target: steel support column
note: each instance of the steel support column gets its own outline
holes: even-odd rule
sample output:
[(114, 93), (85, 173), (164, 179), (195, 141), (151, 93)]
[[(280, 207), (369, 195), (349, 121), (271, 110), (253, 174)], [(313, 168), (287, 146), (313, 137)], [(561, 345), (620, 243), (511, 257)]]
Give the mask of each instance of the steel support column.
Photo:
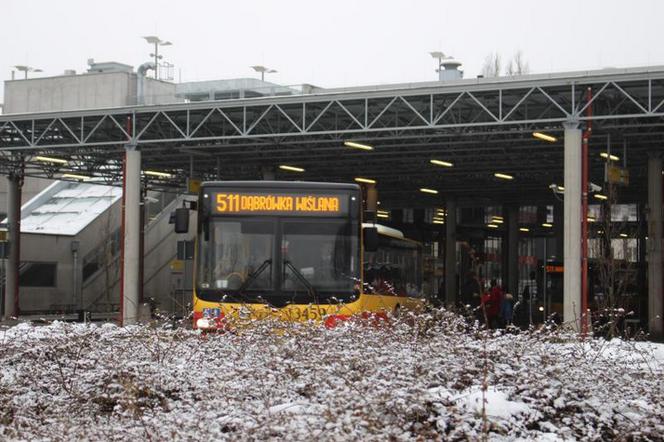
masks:
[(262, 166), (261, 169), (262, 179), (268, 181), (272, 181), (276, 180), (276, 170), (274, 167), (266, 166)]
[(577, 122), (566, 122), (564, 126), (564, 256), (564, 272), (563, 321), (572, 325), (578, 331), (581, 315), (581, 222), (582, 172), (581, 168), (582, 134)]
[(124, 198), (125, 202), (124, 215), (124, 250), (122, 292), (122, 325), (128, 325), (137, 323), (140, 288), (140, 240), (141, 228), (140, 224), (141, 175), (141, 152), (133, 145), (127, 145), (125, 153), (125, 175)]
[(453, 199), (448, 199), (446, 203), (446, 224), (445, 259), (445, 301), (448, 306), (452, 306), (456, 304), (457, 298), (457, 272), (456, 249), (456, 230), (457, 218), (456, 201)]
[(507, 270), (506, 274), (507, 278), (507, 291), (516, 297), (518, 294), (518, 247), (519, 235), (518, 216), (519, 210), (518, 206), (512, 205), (506, 206), (507, 242)]
[(12, 174), (7, 177), (8, 191), (7, 219), (9, 251), (4, 304), (4, 320), (17, 316), (18, 312), (19, 296), (19, 276), (20, 254), (20, 245), (21, 197), (22, 177), (17, 174)]
[(648, 274), (648, 327), (653, 338), (658, 339), (664, 338), (664, 308), (662, 270), (662, 234), (663, 230), (662, 221), (662, 159), (660, 153), (654, 153), (649, 156), (648, 163), (648, 240), (647, 254)]

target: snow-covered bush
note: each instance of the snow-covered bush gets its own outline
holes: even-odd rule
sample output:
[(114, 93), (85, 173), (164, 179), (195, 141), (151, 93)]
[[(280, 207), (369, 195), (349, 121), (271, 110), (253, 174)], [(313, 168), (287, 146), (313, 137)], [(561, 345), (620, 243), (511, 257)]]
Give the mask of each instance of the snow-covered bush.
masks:
[(615, 340), (579, 341), (575, 335), (552, 331), (512, 334), (476, 329), (460, 317), (445, 311), (435, 311), (416, 317), (405, 314), (387, 324), (351, 320), (331, 329), (314, 324), (255, 323), (235, 333), (205, 334), (196, 331), (153, 326), (123, 327), (56, 323), (46, 326), (20, 325), (0, 331), (0, 439), (111, 440), (209, 440), (226, 439), (351, 440), (422, 439), (427, 440), (506, 439), (660, 439), (664, 433), (664, 346)]

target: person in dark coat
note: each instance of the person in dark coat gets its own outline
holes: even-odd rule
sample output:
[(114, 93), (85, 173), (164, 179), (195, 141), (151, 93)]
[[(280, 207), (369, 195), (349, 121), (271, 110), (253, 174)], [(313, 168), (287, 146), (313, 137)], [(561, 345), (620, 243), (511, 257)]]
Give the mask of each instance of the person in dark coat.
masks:
[(469, 306), (472, 310), (480, 305), (480, 299), (482, 294), (482, 290), (481, 285), (477, 276), (474, 272), (469, 272), (460, 291), (461, 291), (461, 301), (464, 305)]
[(530, 295), (528, 286), (527, 285), (522, 294), (519, 295), (517, 301), (514, 305), (513, 310), (513, 317), (512, 315), (513, 324), (523, 330), (528, 329), (529, 325), (529, 301)]

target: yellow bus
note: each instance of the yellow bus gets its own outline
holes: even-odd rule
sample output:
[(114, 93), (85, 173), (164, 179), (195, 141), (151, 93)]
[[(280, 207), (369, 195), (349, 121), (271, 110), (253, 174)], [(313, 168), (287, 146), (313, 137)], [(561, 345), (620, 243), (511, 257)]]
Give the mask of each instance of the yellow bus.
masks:
[[(336, 322), (357, 316), (385, 318), (388, 313), (421, 307), (424, 302), (422, 294), (422, 249), (419, 243), (405, 239), (398, 230), (363, 221), (364, 214), (361, 188), (356, 184), (258, 181), (202, 183), (197, 206), (198, 212), (193, 299), (193, 327), (205, 330), (223, 328), (244, 321), (270, 317), (291, 321), (322, 321), (332, 327)], [(188, 231), (188, 209), (177, 209), (175, 216), (176, 232), (181, 233)]]

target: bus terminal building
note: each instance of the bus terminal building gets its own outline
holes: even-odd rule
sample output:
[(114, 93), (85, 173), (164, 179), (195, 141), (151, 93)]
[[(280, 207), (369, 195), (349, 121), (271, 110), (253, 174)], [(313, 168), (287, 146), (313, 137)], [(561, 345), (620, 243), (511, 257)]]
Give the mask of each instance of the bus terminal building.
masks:
[[(196, 90), (196, 98), (166, 84), (146, 84), (146, 79), (126, 70), (112, 86), (123, 89), (126, 101), (95, 103), (52, 110), (39, 106), (0, 115), (0, 174), (5, 176), (7, 244), (4, 310), (5, 318), (31, 310), (19, 282), (23, 256), (30, 251), (20, 247), (21, 190), (31, 179), (89, 180), (124, 189), (119, 219), (122, 227), (116, 235), (124, 251), (120, 263), (119, 304), (126, 322), (135, 320), (143, 286), (141, 258), (147, 252), (141, 240), (147, 222), (141, 215), (150, 191), (172, 195), (173, 204), (185, 204), (186, 194), (203, 181), (269, 180), (356, 183), (377, 188), (379, 221), (424, 244), (428, 255), (424, 263), (426, 294), (449, 305), (464, 302), (469, 281), (498, 279), (509, 293), (533, 295), (543, 317), (557, 311), (565, 322), (579, 321), (585, 310), (605, 305), (629, 311), (628, 321), (658, 337), (663, 335), (662, 246), (662, 137), (664, 133), (664, 66), (491, 78), (453, 79), (419, 83), (325, 89), (310, 86), (298, 89), (244, 82), (250, 86), (223, 84), (188, 86), (183, 91)], [(142, 95), (125, 92), (124, 77), (131, 88), (140, 88)], [(326, 201), (302, 202), (314, 208)], [(255, 204), (279, 204), (274, 201), (251, 201)], [(34, 80), (14, 80), (22, 86)]]

